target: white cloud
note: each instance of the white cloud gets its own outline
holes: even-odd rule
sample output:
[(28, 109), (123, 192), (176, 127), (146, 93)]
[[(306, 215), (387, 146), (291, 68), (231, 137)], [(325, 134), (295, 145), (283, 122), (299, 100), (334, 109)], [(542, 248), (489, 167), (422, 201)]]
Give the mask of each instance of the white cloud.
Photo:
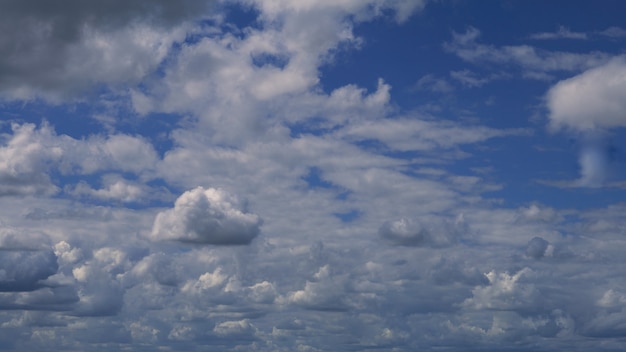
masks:
[(555, 128), (567, 128), (579, 131), (585, 131), (599, 129), (607, 129), (626, 126), (626, 116), (623, 112), (626, 108), (626, 60), (622, 57), (617, 57), (604, 65), (591, 69), (571, 78), (559, 82), (550, 89), (546, 96), (546, 104), (549, 110), (550, 127)]
[(92, 187), (89, 183), (82, 181), (73, 186), (67, 185), (64, 188), (64, 193), (77, 198), (88, 198), (111, 202), (134, 203), (147, 203), (152, 200), (163, 201), (170, 201), (174, 198), (170, 192), (164, 187), (151, 187), (142, 182), (128, 180), (117, 174), (106, 174), (101, 177), (100, 188)]
[(257, 215), (247, 212), (240, 201), (234, 196), (219, 189), (199, 187), (184, 193), (176, 200), (174, 208), (159, 213), (154, 222), (151, 238), (157, 240), (174, 240), (191, 243), (225, 245), (235, 245), (248, 244), (259, 234), (262, 221)]
[(58, 188), (52, 184), (47, 172), (51, 163), (58, 162), (63, 154), (63, 149), (53, 144), (54, 133), (49, 125), (44, 124), (37, 130), (33, 124), (12, 124), (12, 135), (4, 135), (0, 153), (0, 195), (13, 195), (36, 194), (50, 195), (58, 192)]
[(239, 339), (247, 337), (254, 334), (254, 328), (247, 319), (237, 321), (227, 321), (220, 323), (215, 326), (213, 330), (217, 335), (221, 336), (225, 336), (234, 337)]
[(458, 81), (465, 86), (471, 88), (476, 87), (480, 87), (486, 84), (491, 81), (499, 78), (503, 78), (503, 75), (492, 75), (481, 77), (477, 74), (469, 70), (465, 69), (460, 71), (451, 71), (450, 76), (454, 79)]
[(556, 183), (557, 186), (572, 187), (602, 187), (609, 186), (624, 187), (619, 183), (613, 182), (611, 160), (606, 133), (614, 129), (626, 127), (626, 116), (623, 112), (626, 108), (626, 96), (624, 92), (626, 88), (626, 60), (620, 55), (604, 65), (586, 71), (576, 76), (559, 82), (546, 93), (546, 105), (548, 109), (549, 128), (554, 131), (563, 129), (580, 135), (582, 145), (579, 156), (580, 176), (578, 180)]
[(610, 55), (600, 52), (594, 52), (581, 54), (577, 53), (543, 50), (527, 45), (512, 45), (500, 47), (479, 43), (480, 31), (473, 27), (469, 27), (465, 33), (453, 33), (453, 41), (444, 44), (444, 48), (466, 61), (478, 64), (498, 64), (504, 66), (513, 66), (521, 69), (524, 76), (529, 78), (538, 77), (544, 77), (548, 73), (556, 71), (581, 71), (601, 65), (610, 60)]
[(485, 275), (489, 281), (489, 285), (484, 287), (478, 286), (472, 290), (473, 297), (466, 299), (463, 304), (466, 308), (481, 309), (506, 310), (518, 310), (533, 309), (541, 297), (539, 292), (533, 284), (520, 282), (525, 275), (532, 275), (532, 270), (525, 268), (512, 275), (506, 272), (499, 273), (495, 271), (491, 271)]
[(336, 1), (331, 4), (320, 3), (315, 1), (309, 0), (298, 1), (296, 0), (244, 0), (244, 2), (256, 4), (260, 8), (264, 16), (268, 19), (275, 20), (286, 13), (301, 13), (307, 15), (317, 14), (321, 12), (330, 17), (334, 14), (342, 17), (348, 14), (353, 14), (358, 22), (371, 19), (372, 17), (381, 15), (386, 10), (390, 10), (395, 11), (396, 19), (399, 23), (406, 20), (416, 11), (420, 9), (425, 5), (425, 1), (421, 0), (371, 0), (367, 1), (349, 0), (344, 0)]
[(345, 291), (347, 282), (345, 276), (341, 276), (333, 275), (329, 266), (325, 265), (318, 270), (313, 276), (311, 281), (307, 280), (303, 289), (295, 291), (289, 292), (285, 298), (287, 303), (301, 306), (307, 309), (323, 311), (343, 311), (348, 309), (349, 305), (349, 301)]
[(612, 26), (602, 31), (598, 32), (598, 34), (611, 38), (621, 38), (626, 37), (626, 30), (620, 27), (614, 26)]
[(121, 134), (112, 135), (105, 138), (94, 136), (80, 140), (64, 135), (57, 135), (52, 127), (44, 122), (38, 129), (34, 124), (26, 123), (24, 124), (12, 124), (12, 134), (5, 134), (0, 149), (0, 179), (4, 181), (0, 186), (0, 195), (21, 195), (30, 194), (53, 195), (59, 191), (59, 187), (53, 184), (49, 176), (50, 171), (58, 171), (64, 174), (89, 174), (104, 170), (116, 170), (145, 175), (149, 174), (155, 167), (158, 157), (151, 144), (143, 138)]
[(361, 141), (376, 140), (382, 142), (391, 149), (403, 151), (413, 150), (430, 151), (453, 148), (459, 145), (477, 143), (493, 138), (515, 135), (528, 135), (530, 131), (523, 129), (511, 129), (507, 130), (495, 129), (483, 126), (462, 125), (451, 121), (441, 120), (431, 120), (416, 118), (391, 118), (357, 122), (335, 132), (340, 136), (350, 141)]
[(544, 40), (563, 39), (571, 39), (584, 40), (588, 39), (587, 33), (581, 32), (573, 32), (568, 27), (560, 26), (558, 30), (554, 32), (545, 32), (532, 34), (530, 37), (532, 39)]
[(448, 93), (454, 90), (454, 88), (449, 82), (442, 78), (438, 78), (432, 74), (428, 74), (421, 77), (415, 84), (415, 89), (426, 90), (439, 93)]

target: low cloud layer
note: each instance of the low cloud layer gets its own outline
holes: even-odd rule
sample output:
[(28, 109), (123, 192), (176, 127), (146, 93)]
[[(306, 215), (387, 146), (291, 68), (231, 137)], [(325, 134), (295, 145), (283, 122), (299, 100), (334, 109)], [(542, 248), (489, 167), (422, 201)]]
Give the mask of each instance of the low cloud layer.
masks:
[[(0, 162), (0, 351), (127, 351), (160, 350), (209, 351), (487, 351), (509, 349), (520, 351), (621, 351), (626, 331), (626, 251), (621, 151), (624, 147), (622, 97), (624, 12), (557, 0), (561, 13), (540, 2), (509, 2), (505, 5), (422, 0), (268, 0), (98, 1), (0, 0)], [(504, 28), (493, 20), (514, 14), (520, 25)], [(545, 108), (552, 133), (546, 133)], [(545, 21), (534, 21), (539, 9)]]

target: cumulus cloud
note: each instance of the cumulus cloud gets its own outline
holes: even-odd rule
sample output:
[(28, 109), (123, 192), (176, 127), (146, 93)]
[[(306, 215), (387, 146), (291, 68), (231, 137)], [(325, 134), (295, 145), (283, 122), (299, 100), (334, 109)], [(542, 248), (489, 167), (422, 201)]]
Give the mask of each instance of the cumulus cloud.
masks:
[[(11, 125), (12, 133), (3, 134), (0, 150), (0, 195), (25, 195), (29, 194), (52, 195), (59, 191), (59, 187), (54, 184), (49, 176), (51, 171), (57, 171), (65, 175), (90, 174), (105, 170), (117, 170), (142, 175), (149, 174), (155, 167), (158, 157), (151, 143), (141, 137), (122, 134), (115, 134), (104, 138), (100, 136), (90, 136), (85, 139), (75, 139), (66, 135), (57, 135), (53, 127), (44, 122), (39, 127), (30, 123), (19, 124), (15, 123)], [(110, 198), (116, 195), (114, 189), (105, 194), (101, 192), (101, 196)], [(120, 184), (118, 190), (124, 185)]]
[(522, 278), (528, 275), (532, 275), (532, 269), (525, 268), (512, 275), (507, 272), (501, 272), (491, 271), (485, 275), (489, 281), (489, 285), (485, 286), (478, 286), (472, 290), (473, 297), (466, 299), (463, 304), (466, 308), (481, 309), (506, 310), (534, 310), (537, 303), (541, 297), (540, 293), (532, 283), (523, 283)]
[(626, 59), (620, 56), (601, 66), (586, 71), (576, 76), (559, 82), (550, 89), (546, 96), (546, 102), (549, 112), (550, 126), (555, 129), (565, 128), (583, 132), (591, 130), (616, 128), (626, 126), (626, 116), (624, 112), (626, 108)]
[(234, 196), (220, 189), (198, 187), (184, 193), (176, 200), (174, 208), (159, 213), (156, 217), (151, 235), (151, 239), (162, 240), (173, 240), (192, 243), (222, 245), (241, 245), (250, 243), (259, 233), (262, 220), (255, 214), (246, 212), (244, 205)]
[(346, 290), (347, 278), (342, 275), (333, 275), (330, 267), (326, 265), (321, 267), (313, 276), (312, 280), (307, 280), (303, 289), (295, 291), (289, 292), (286, 298), (287, 303), (298, 305), (307, 309), (323, 311), (346, 311), (349, 307), (348, 298), (346, 295)]
[(607, 139), (607, 132), (614, 129), (626, 127), (626, 116), (624, 112), (626, 108), (626, 59), (620, 55), (604, 65), (586, 71), (576, 76), (559, 82), (546, 93), (546, 105), (548, 109), (549, 126), (552, 131), (563, 130), (575, 132), (580, 139), (582, 145), (579, 157), (580, 177), (577, 181), (567, 185), (582, 187), (596, 187), (605, 186), (611, 178), (611, 157)]
[(58, 188), (52, 183), (47, 172), (51, 163), (58, 162), (63, 154), (63, 150), (52, 142), (54, 135), (52, 128), (45, 123), (38, 129), (32, 124), (12, 124), (12, 134), (6, 134), (2, 136), (2, 146), (0, 146), (0, 189), (0, 195), (14, 195), (37, 194), (50, 195), (58, 192)]

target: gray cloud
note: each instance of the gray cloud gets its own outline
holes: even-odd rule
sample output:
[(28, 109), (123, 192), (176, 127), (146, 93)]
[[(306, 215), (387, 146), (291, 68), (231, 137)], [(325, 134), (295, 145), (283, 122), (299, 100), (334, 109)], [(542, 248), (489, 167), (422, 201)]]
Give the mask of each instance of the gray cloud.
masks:
[(31, 291), (42, 287), (42, 281), (56, 273), (58, 269), (57, 258), (53, 251), (32, 251), (0, 250), (0, 292), (27, 291)]
[(411, 219), (401, 218), (402, 219), (391, 221), (387, 221), (380, 227), (378, 232), (380, 236), (394, 244), (406, 246), (421, 246), (444, 247), (455, 243), (458, 236), (458, 231), (456, 224), (439, 219), (427, 219), (426, 222), (422, 221), (416, 221)]
[[(173, 2), (165, 0), (149, 1), (132, 1), (114, 0), (105, 2), (72, 0), (54, 3), (36, 0), (2, 0), (0, 18), (0, 92), (10, 97), (29, 98), (39, 95), (57, 98), (70, 93), (79, 93), (81, 89), (90, 88), (99, 83), (120, 83), (130, 78), (139, 79), (158, 63), (159, 52), (148, 46), (141, 48), (141, 41), (157, 46), (161, 43), (167, 45), (168, 38), (155, 38), (155, 34), (166, 36), (163, 31), (171, 30), (185, 21), (206, 14), (212, 1), (186, 0)], [(99, 39), (109, 50), (120, 47), (118, 54), (137, 61), (116, 67), (105, 52), (95, 43)], [(143, 37), (136, 41), (131, 38), (134, 31), (143, 27), (143, 33), (135, 32)], [(157, 60), (150, 59), (149, 55), (155, 55)], [(125, 39), (124, 31), (130, 33)]]
[(534, 237), (529, 241), (525, 252), (526, 256), (537, 259), (544, 257), (549, 246), (549, 242), (544, 239), (540, 237)]

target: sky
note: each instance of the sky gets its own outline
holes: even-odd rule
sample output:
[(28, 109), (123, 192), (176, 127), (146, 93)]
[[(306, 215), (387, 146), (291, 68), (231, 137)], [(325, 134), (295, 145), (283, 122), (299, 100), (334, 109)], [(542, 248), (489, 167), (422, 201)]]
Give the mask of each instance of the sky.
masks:
[(488, 1), (452, 0), (134, 0), (0, 0), (0, 350), (14, 351), (619, 351), (626, 343), (626, 20), (626, 2), (618, 0)]

